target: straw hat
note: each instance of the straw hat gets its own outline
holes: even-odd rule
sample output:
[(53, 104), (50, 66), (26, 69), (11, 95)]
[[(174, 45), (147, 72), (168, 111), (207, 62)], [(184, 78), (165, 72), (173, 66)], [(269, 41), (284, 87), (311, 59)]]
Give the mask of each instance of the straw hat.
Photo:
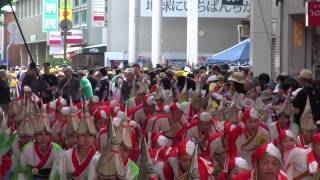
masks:
[(245, 81), (242, 73), (240, 72), (235, 72), (233, 73), (229, 76), (228, 81), (231, 81), (236, 82), (240, 84), (244, 84)]
[(311, 70), (307, 69), (301, 69), (299, 76), (299, 78), (309, 79), (313, 79), (312, 78), (313, 75)]

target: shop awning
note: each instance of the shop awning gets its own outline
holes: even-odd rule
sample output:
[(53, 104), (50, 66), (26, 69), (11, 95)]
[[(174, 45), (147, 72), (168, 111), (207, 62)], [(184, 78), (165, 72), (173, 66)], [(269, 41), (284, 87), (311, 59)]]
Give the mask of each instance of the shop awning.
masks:
[(82, 48), (82, 54), (103, 54), (107, 51), (107, 47), (106, 44), (98, 44), (100, 45), (95, 45), (89, 46)]

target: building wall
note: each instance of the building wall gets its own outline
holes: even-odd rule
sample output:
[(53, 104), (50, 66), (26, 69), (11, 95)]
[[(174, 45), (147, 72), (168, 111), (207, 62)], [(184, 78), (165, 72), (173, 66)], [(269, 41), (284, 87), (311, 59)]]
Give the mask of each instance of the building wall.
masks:
[[(207, 18), (199, 18), (199, 31), (203, 30), (205, 34), (203, 37), (199, 37), (199, 55), (204, 54), (212, 54), (217, 53), (237, 43), (238, 37), (237, 25), (241, 23), (241, 19), (229, 19)], [(108, 35), (108, 51), (123, 52), (127, 52), (128, 48), (128, 11), (129, 9), (127, 0), (111, 0), (109, 3), (109, 11), (108, 18), (109, 22)], [(163, 19), (162, 39), (163, 37), (162, 51), (171, 53), (174, 52), (186, 52), (187, 18), (177, 18), (167, 17)], [(146, 52), (150, 53), (151, 49), (151, 27), (152, 17), (138, 17), (138, 52)]]
[(290, 2), (286, 1), (282, 1), (281, 6), (282, 4), (282, 11), (280, 19), (281, 19), (281, 31), (280, 33), (282, 37), (281, 46), (281, 70), (287, 72), (291, 74), (297, 74), (301, 68), (307, 68), (311, 69), (312, 67), (311, 59), (312, 43), (312, 33), (306, 28), (303, 29), (303, 42), (301, 47), (297, 47), (295, 44), (295, 32), (294, 34), (295, 22), (300, 18), (305, 23), (305, 10), (304, 1), (298, 0), (290, 0)]

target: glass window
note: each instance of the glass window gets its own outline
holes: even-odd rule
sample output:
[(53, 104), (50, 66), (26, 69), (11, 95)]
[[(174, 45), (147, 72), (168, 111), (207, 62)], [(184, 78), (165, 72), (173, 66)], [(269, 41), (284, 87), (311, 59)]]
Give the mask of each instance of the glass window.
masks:
[(73, 17), (73, 22), (74, 26), (79, 26), (79, 20), (80, 20), (79, 16), (79, 12), (74, 12)]
[(81, 6), (80, 5), (80, 0), (75, 0), (74, 2), (74, 6), (77, 7)]
[(82, 0), (81, 3), (81, 5), (87, 5), (87, 0)]
[(37, 0), (31, 0), (31, 16), (35, 16), (35, 15), (36, 10), (35, 12), (36, 8), (35, 1)]
[(29, 3), (28, 10), (28, 17), (31, 17), (32, 15), (32, 8), (33, 10), (32, 5), (32, 0), (28, 0), (28, 5)]
[(87, 11), (85, 10), (83, 11), (81, 11), (81, 25), (86, 25), (87, 23)]

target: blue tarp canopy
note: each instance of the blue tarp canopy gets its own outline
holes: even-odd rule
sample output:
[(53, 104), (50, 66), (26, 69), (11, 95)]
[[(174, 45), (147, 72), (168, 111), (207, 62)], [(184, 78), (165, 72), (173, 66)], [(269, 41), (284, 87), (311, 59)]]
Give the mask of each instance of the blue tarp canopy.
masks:
[(247, 39), (227, 49), (208, 58), (208, 63), (211, 64), (228, 63), (226, 64), (235, 63), (244, 64), (249, 63), (250, 59), (250, 38)]

